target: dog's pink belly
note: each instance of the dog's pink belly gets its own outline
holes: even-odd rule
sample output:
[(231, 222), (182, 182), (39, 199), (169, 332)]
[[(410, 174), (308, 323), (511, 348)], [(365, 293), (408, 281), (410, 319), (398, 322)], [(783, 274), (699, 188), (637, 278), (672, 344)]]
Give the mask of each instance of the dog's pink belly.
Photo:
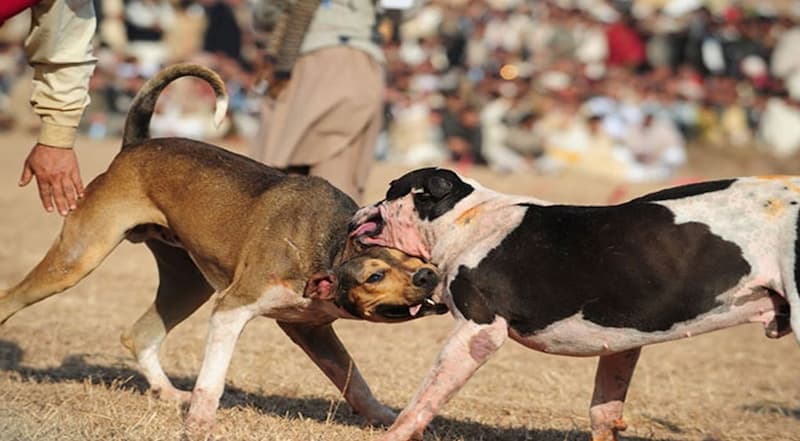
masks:
[(774, 303), (767, 295), (738, 306), (731, 306), (725, 311), (712, 311), (695, 319), (678, 324), (666, 331), (644, 332), (629, 328), (616, 328), (604, 327), (583, 319), (579, 314), (557, 322), (532, 335), (523, 336), (510, 329), (509, 334), (514, 340), (526, 346), (543, 352), (561, 355), (578, 356), (593, 356), (614, 353), (651, 344), (685, 338), (746, 323), (760, 322), (765, 326), (775, 318)]

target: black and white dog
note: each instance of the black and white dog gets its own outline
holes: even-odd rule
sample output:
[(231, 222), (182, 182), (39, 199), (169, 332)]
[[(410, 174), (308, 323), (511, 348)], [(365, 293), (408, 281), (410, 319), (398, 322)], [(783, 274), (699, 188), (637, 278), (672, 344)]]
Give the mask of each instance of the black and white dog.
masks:
[(398, 440), (416, 439), (443, 405), (509, 337), (526, 346), (549, 353), (576, 356), (600, 356), (590, 411), (593, 441), (618, 440), (617, 432), (626, 428), (622, 418), (624, 399), (642, 346), (686, 337), (750, 322), (764, 323), (767, 337), (778, 338), (792, 331), (800, 334), (800, 312), (790, 316), (789, 311), (800, 311), (798, 279), (800, 177), (757, 177), (714, 181), (672, 188), (614, 206), (570, 206), (493, 192), (448, 170), (430, 168), (413, 171), (392, 182), (384, 200), (357, 212), (351, 224), (351, 235), (365, 243), (393, 247), (436, 263), (442, 273), (443, 297), (458, 323), (418, 392), (383, 439)]

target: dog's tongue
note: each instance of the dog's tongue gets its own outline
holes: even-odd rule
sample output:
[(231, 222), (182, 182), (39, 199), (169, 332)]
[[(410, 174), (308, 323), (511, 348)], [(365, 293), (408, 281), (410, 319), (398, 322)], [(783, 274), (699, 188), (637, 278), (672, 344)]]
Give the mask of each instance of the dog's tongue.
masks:
[(420, 310), (422, 306), (422, 304), (420, 304), (413, 306), (409, 307), (409, 312), (412, 317), (415, 317), (418, 313)]
[(357, 237), (371, 233), (377, 229), (377, 223), (373, 221), (368, 221), (361, 225), (355, 230), (350, 234), (350, 237)]

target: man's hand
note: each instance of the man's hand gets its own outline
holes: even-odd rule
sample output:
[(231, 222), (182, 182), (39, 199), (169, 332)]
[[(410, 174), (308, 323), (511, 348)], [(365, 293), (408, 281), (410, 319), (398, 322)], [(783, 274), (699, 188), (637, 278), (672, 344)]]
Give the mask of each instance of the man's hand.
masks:
[(70, 210), (77, 208), (77, 200), (83, 196), (84, 189), (78, 166), (77, 158), (73, 149), (69, 149), (52, 147), (37, 143), (33, 148), (25, 161), (19, 186), (26, 186), (35, 175), (37, 181), (40, 198), (46, 211), (52, 212), (55, 206), (62, 216), (66, 216)]

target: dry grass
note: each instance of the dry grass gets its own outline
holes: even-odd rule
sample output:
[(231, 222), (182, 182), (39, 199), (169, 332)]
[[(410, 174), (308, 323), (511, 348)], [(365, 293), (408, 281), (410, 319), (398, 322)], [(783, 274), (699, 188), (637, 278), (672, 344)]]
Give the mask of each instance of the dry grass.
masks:
[[(0, 440), (178, 440), (183, 409), (145, 395), (146, 384), (117, 338), (150, 303), (157, 282), (153, 262), (144, 247), (124, 244), (96, 271), (74, 289), (22, 311), (0, 329)], [(777, 341), (766, 339), (759, 327), (751, 326), (646, 348), (632, 383), (626, 414), (629, 425), (626, 440), (769, 441), (800, 440), (800, 351), (791, 336)], [(588, 441), (588, 408), (596, 359), (580, 359), (543, 355), (510, 342), (469, 382), (431, 426), (425, 440)], [(341, 402), (336, 390), (298, 348), (269, 320), (259, 319), (247, 326), (235, 353), (219, 415), (221, 436), (228, 440), (369, 440), (379, 435), (382, 429), (369, 428)], [(398, 409), (406, 403), (432, 362), (453, 322), (447, 315), (399, 325), (380, 325), (341, 320), (336, 327), (379, 399)], [(3, 134), (0, 138), (0, 287), (17, 282), (39, 259), (59, 230), (60, 220), (54, 215), (47, 215), (38, 207), (34, 188), (18, 190), (15, 183), (31, 137)], [(512, 176), (498, 177), (477, 169), (472, 175), (495, 189), (566, 202), (605, 203), (615, 184), (572, 176), (549, 178)], [(199, 368), (209, 308), (204, 308), (170, 335), (162, 352), (165, 369), (181, 387), (189, 388)], [(696, 168), (686, 175), (708, 177), (787, 170), (789, 164), (749, 163), (745, 157), (722, 162), (698, 151)], [(117, 150), (116, 143), (83, 141), (79, 150), (85, 179), (103, 170)], [(379, 199), (389, 179), (405, 171), (400, 167), (380, 165), (373, 174), (367, 200)], [(649, 190), (652, 186), (630, 186), (625, 189), (627, 197)]]

